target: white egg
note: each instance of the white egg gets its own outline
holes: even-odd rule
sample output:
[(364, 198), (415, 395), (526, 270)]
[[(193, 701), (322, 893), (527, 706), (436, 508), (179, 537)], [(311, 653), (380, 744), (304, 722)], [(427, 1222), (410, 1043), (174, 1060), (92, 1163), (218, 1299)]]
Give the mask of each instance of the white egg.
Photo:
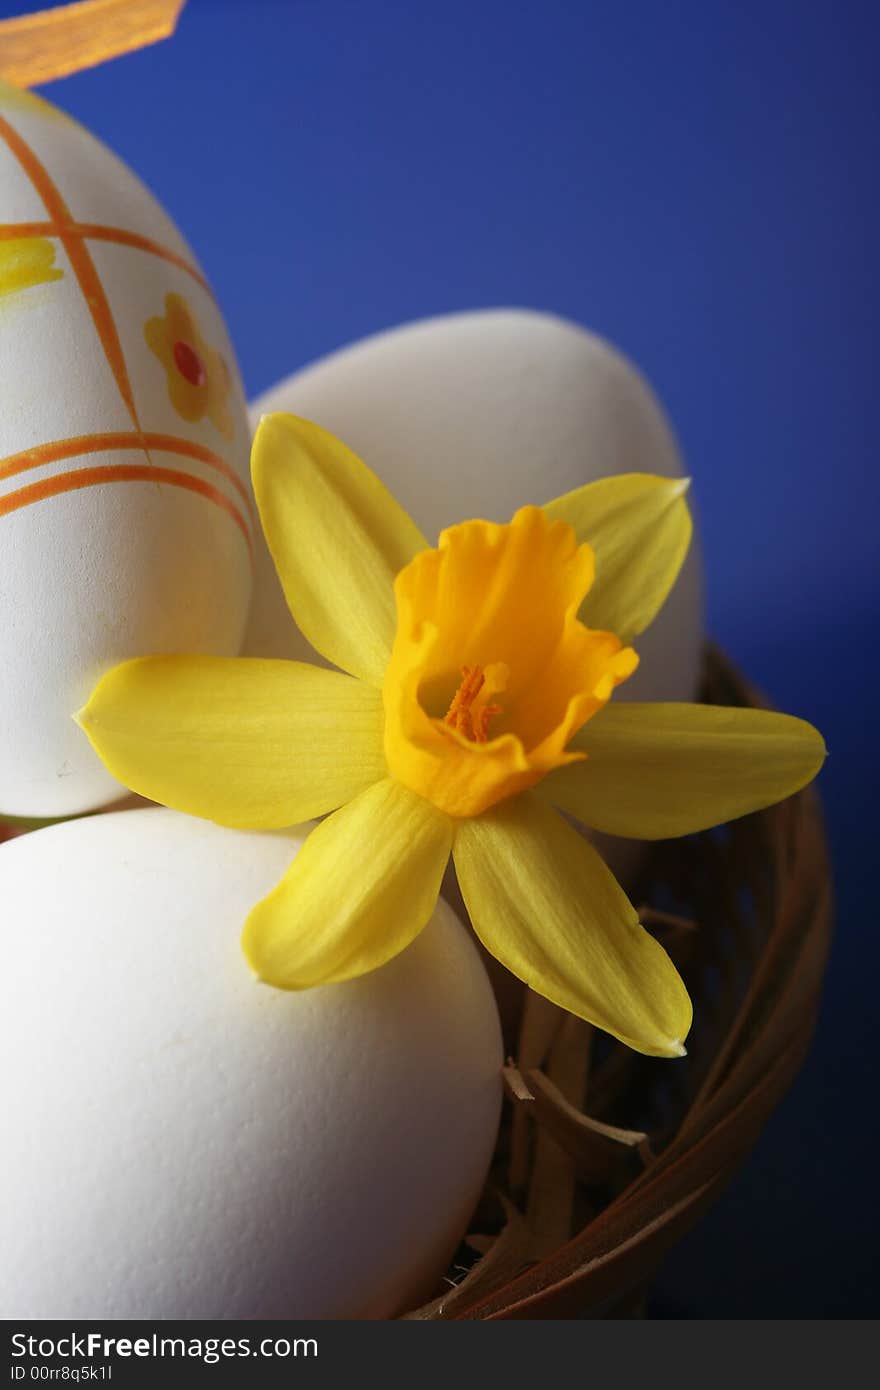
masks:
[[(683, 467), (669, 425), (653, 393), (632, 366), (602, 339), (562, 319), (526, 310), (499, 310), (450, 315), (405, 325), (354, 344), (289, 377), (251, 404), (252, 424), (263, 414), (280, 409), (309, 418), (338, 435), (366, 460), (415, 519), (432, 545), (442, 527), (472, 516), (505, 522), (522, 504), (543, 502), (592, 480), (608, 475), (638, 471), (680, 477)], [(635, 676), (620, 689), (617, 698), (671, 700), (692, 698), (697, 686), (703, 618), (698, 555), (692, 554), (660, 615), (636, 644), (643, 661)], [(248, 654), (314, 658), (311, 649), (292, 624), (266, 548), (259, 545), (254, 598), (244, 649)]]
[(127, 167), (66, 114), (35, 97), (0, 83), (0, 374), (3, 384), (0, 454), (0, 813), (48, 818), (105, 805), (120, 792), (71, 718), (103, 671), (127, 656), (179, 650), (234, 654), (240, 646), (249, 606), (255, 524), (248, 490), (249, 426), (235, 359), (218, 307), (188, 246), (169, 218)]
[(485, 1179), (497, 1129), (502, 1055), (498, 1018), (488, 981), (468, 935), (444, 903), (416, 942), (386, 967), (357, 981), (292, 994), (255, 983), (239, 950), (239, 932), (249, 908), (277, 882), (301, 842), (290, 834), (243, 834), (158, 809), (113, 813), (36, 832), (0, 848), (2, 1090), (7, 1118), (0, 1154), (0, 1318), (33, 1319), (388, 1317), (430, 1294), (463, 1232)]

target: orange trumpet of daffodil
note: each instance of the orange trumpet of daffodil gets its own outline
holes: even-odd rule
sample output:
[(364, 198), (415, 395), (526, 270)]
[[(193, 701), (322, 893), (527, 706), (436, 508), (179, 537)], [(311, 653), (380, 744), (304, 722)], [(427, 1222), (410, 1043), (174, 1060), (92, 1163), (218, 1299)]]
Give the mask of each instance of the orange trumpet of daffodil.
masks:
[(589, 484), (542, 507), (523, 507), (506, 526), (471, 519), (444, 531), (433, 549), (375, 475), (346, 446), (314, 424), (280, 413), (263, 418), (255, 440), (251, 468), (261, 519), (291, 612), (306, 638), (337, 670), (291, 661), (201, 656), (148, 657), (124, 663), (103, 677), (78, 719), (110, 771), (127, 787), (162, 804), (233, 827), (268, 830), (327, 816), (309, 835), (282, 881), (251, 913), (244, 927), (243, 951), (259, 979), (288, 990), (345, 980), (379, 967), (406, 947), (431, 918), (450, 852), (475, 932), (488, 950), (531, 988), (646, 1054), (680, 1056), (691, 1021), (691, 1001), (669, 957), (650, 935), (596, 850), (555, 809), (601, 831), (644, 839), (683, 835), (770, 805), (812, 779), (825, 756), (821, 736), (804, 721), (771, 712), (684, 704), (612, 703), (612, 692), (638, 665), (632, 643), (653, 619), (680, 571), (692, 533), (684, 482), (634, 473)]

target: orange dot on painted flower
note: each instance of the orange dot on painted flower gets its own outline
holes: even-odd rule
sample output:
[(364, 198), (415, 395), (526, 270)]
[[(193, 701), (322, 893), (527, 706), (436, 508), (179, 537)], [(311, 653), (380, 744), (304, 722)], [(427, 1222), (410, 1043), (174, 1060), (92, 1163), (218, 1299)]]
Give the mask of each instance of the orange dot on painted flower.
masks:
[(173, 354), (175, 364), (183, 377), (193, 386), (199, 387), (205, 384), (207, 377), (206, 368), (199, 354), (185, 341), (179, 340), (174, 343)]

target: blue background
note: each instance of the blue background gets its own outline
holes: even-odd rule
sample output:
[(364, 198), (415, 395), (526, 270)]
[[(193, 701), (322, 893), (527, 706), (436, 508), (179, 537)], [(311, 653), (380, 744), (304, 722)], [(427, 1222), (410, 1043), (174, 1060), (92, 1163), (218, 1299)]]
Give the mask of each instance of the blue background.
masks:
[(878, 420), (875, 328), (878, 310), (878, 5), (837, 0), (634, 0), (616, 5), (589, 0), (190, 0), (174, 41), (53, 85), (46, 93), (109, 142), (150, 184), (192, 241), (223, 303), (251, 395), (326, 350), (400, 321), (466, 307), (518, 304), (558, 311), (608, 336), (640, 364), (668, 407), (694, 477), (706, 549), (710, 630), (781, 706), (814, 720), (825, 732), (832, 753), (822, 783), (837, 870), (838, 931), (819, 1034), (804, 1072), (726, 1197), (666, 1262), (654, 1310), (670, 1316), (851, 1316), (877, 1313), (875, 997), (880, 954), (873, 868), (877, 771)]

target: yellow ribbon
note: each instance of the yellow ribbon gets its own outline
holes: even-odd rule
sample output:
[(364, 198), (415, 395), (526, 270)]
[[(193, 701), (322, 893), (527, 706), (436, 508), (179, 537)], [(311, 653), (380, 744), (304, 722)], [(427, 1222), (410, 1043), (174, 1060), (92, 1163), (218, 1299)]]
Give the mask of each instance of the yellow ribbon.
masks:
[(31, 14), (0, 21), (0, 78), (22, 89), (41, 84), (99, 64), (106, 60), (167, 38), (173, 33), (185, 0), (77, 0), (72, 3)]

